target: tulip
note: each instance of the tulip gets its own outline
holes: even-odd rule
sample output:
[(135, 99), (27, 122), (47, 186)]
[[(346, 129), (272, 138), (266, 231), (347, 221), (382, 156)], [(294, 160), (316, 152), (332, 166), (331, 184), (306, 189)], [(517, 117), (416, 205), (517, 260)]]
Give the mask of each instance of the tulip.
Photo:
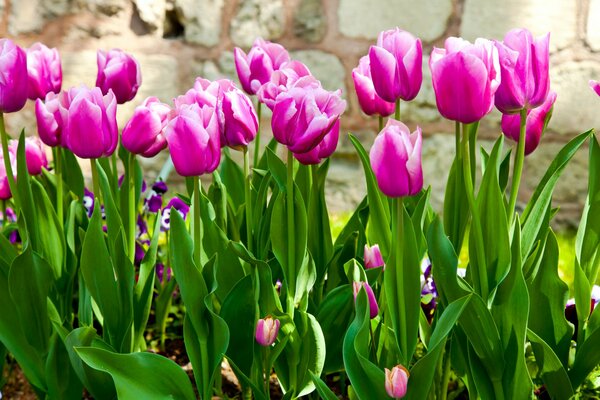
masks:
[(46, 96), (44, 101), (37, 99), (35, 105), (35, 111), (39, 136), (43, 143), (51, 147), (60, 146), (66, 147), (65, 138), (63, 133), (66, 120), (62, 120), (64, 115), (65, 119), (70, 102), (67, 91), (56, 94), (50, 91)]
[(370, 161), (380, 189), (384, 194), (390, 197), (396, 197), (411, 196), (416, 194), (423, 188), (423, 177), (421, 159), (422, 133), (419, 126), (412, 135), (407, 126), (391, 118), (386, 126), (376, 138), (370, 150)]
[(394, 103), (399, 99), (409, 101), (415, 98), (419, 91), (422, 83), (422, 46), (421, 41), (408, 32), (396, 28), (380, 33), (376, 46), (371, 46), (369, 53), (369, 58), (373, 84), (376, 92), (383, 100)]
[(470, 123), (478, 121), (491, 111), (494, 103), (494, 97), (501, 80), (498, 51), (491, 41), (483, 39), (477, 39), (474, 45), (460, 38), (451, 37), (446, 40), (444, 49), (434, 48), (431, 55), (429, 63), (438, 110), (445, 118), (464, 123)]
[(201, 107), (205, 106), (216, 107), (219, 94), (223, 86), (227, 86), (231, 81), (226, 79), (216, 80), (218, 81), (212, 81), (202, 78), (196, 78), (193, 88), (188, 90), (184, 95), (178, 96), (174, 101), (176, 109), (177, 108), (183, 105), (197, 104)]
[(165, 130), (165, 135), (176, 171), (182, 176), (199, 176), (203, 174), (213, 172), (219, 164), (221, 155), (218, 123), (214, 108), (207, 106), (201, 107), (197, 104), (181, 105), (177, 110), (177, 116), (170, 121)]
[(375, 318), (378, 314), (379, 308), (373, 291), (368, 282), (353, 282), (353, 292), (355, 302), (356, 298), (361, 288), (364, 288), (368, 298), (369, 303), (370, 315), (370, 319)]
[(589, 83), (590, 88), (598, 95), (600, 96), (600, 82), (594, 80), (590, 80)]
[(69, 149), (78, 157), (92, 159), (109, 156), (114, 152), (118, 143), (118, 131), (116, 119), (116, 99), (111, 90), (105, 96), (97, 87), (90, 89), (82, 85), (71, 89), (66, 94), (65, 103), (69, 105), (65, 117), (63, 113), (63, 121), (67, 121), (64, 127), (65, 141)]
[(340, 120), (338, 119), (334, 124), (330, 131), (326, 134), (322, 141), (314, 148), (308, 152), (304, 153), (293, 153), (294, 157), (302, 164), (307, 165), (319, 164), (323, 160), (331, 156), (337, 147), (339, 139), (340, 127)]
[(107, 94), (112, 89), (118, 104), (122, 104), (133, 99), (137, 93), (138, 89), (141, 84), (141, 69), (136, 59), (132, 56), (118, 49), (113, 49), (107, 52), (100, 50), (97, 53), (97, 60), (98, 72), (96, 82), (96, 86), (100, 88), (103, 94)]
[(161, 230), (166, 231), (170, 229), (170, 218), (172, 209), (176, 210), (181, 215), (184, 220), (189, 212), (190, 208), (185, 202), (177, 197), (172, 198), (164, 209), (161, 215)]
[(0, 39), (0, 112), (5, 113), (16, 112), (23, 108), (27, 100), (28, 86), (27, 59), (26, 52), (8, 39)]
[[(539, 144), (546, 127), (551, 117), (554, 103), (558, 95), (554, 92), (550, 92), (544, 102), (538, 107), (533, 109), (527, 110), (525, 140), (525, 156), (531, 153), (536, 149)], [(518, 142), (520, 134), (520, 115), (516, 114), (503, 114), (501, 122), (502, 132), (509, 138)]]
[(402, 365), (398, 365), (393, 367), (391, 371), (385, 367), (385, 386), (387, 394), (391, 397), (395, 399), (403, 398), (406, 394), (408, 381), (410, 374), (406, 368)]
[(44, 99), (49, 92), (60, 93), (62, 82), (62, 70), (60, 57), (57, 48), (50, 49), (42, 43), (36, 43), (27, 49), (28, 92), (28, 96), (30, 100)]
[(534, 40), (532, 33), (525, 29), (514, 29), (507, 33), (502, 43), (496, 42), (500, 61), (501, 75), (501, 81), (495, 96), (495, 105), (504, 114), (518, 113), (522, 108), (532, 109), (541, 105), (547, 97), (550, 85), (549, 78), (549, 33)]
[(123, 147), (132, 153), (136, 154), (140, 154), (144, 157), (153, 157), (166, 147), (167, 143), (163, 133), (165, 128), (169, 121), (169, 114), (171, 110), (169, 106), (163, 103), (157, 97), (148, 97), (141, 105), (136, 108), (131, 118), (124, 127), (121, 139)]
[(265, 318), (257, 320), (257, 323), (255, 335), (256, 340), (260, 345), (265, 347), (270, 346), (274, 343), (277, 337), (280, 326), (280, 321), (269, 316)]
[(290, 60), (289, 54), (283, 46), (257, 38), (247, 55), (240, 49), (235, 47), (234, 55), (236, 70), (243, 89), (249, 94), (255, 94), (262, 85), (269, 81), (272, 73), (280, 68), (282, 64)]
[(381, 267), (385, 265), (378, 243), (372, 246), (365, 244), (364, 249), (364, 264), (366, 269)]
[(395, 105), (393, 102), (387, 102), (380, 97), (375, 90), (372, 77), (369, 58), (368, 56), (364, 56), (360, 59), (358, 67), (357, 67), (352, 70), (352, 76), (360, 107), (366, 115), (373, 115), (377, 114), (386, 117), (394, 113)]
[(227, 146), (233, 148), (243, 146), (247, 146), (256, 136), (258, 129), (258, 118), (256, 112), (250, 99), (229, 80), (225, 80), (220, 86), (221, 88), (217, 101), (217, 108), (221, 145), (223, 147)]
[[(9, 184), (9, 181), (4, 161), (4, 156), (2, 152), (0, 152), (0, 200), (6, 200), (11, 199), (12, 195)], [(16, 166), (15, 157), (12, 151), (9, 151), (9, 157), (13, 172), (16, 171)]]
[(272, 73), (269, 81), (260, 86), (256, 94), (260, 102), (266, 104), (272, 111), (275, 104), (275, 100), (279, 94), (288, 90), (294, 87), (321, 87), (320, 82), (312, 76), (308, 68), (302, 63), (296, 60), (292, 60), (284, 64), (277, 70)]
[(315, 148), (323, 139), (326, 134), (330, 131), (345, 109), (346, 103), (341, 97), (341, 91), (330, 92), (320, 88), (306, 88), (294, 87), (289, 90), (278, 95), (273, 109), (272, 126), (273, 134), (277, 141), (285, 145), (294, 153), (305, 153)]
[[(42, 173), (42, 169), (48, 167), (48, 163), (44, 147), (39, 138), (35, 137), (27, 137), (25, 140), (25, 148), (26, 166), (30, 175), (38, 175)], [(17, 154), (18, 141), (12, 140), (8, 146), (12, 150), (13, 154)]]

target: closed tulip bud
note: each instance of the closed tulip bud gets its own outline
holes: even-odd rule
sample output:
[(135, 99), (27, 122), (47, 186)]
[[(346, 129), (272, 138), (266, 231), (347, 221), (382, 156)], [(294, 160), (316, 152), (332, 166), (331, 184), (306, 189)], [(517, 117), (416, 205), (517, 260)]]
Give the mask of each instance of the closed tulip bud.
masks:
[(203, 174), (213, 172), (220, 163), (221, 151), (218, 122), (215, 109), (208, 106), (201, 107), (197, 104), (181, 105), (177, 110), (177, 115), (170, 121), (165, 130), (165, 135), (176, 171), (182, 176), (199, 176)]
[(112, 89), (118, 104), (126, 103), (134, 98), (142, 81), (140, 67), (136, 59), (132, 56), (119, 49), (113, 49), (107, 52), (100, 50), (97, 53), (97, 62), (98, 72), (96, 82), (96, 86), (101, 88), (103, 94), (107, 94)]
[(286, 91), (294, 87), (321, 87), (320, 82), (312, 76), (308, 68), (302, 63), (296, 60), (292, 60), (284, 64), (277, 70), (272, 73), (270, 80), (261, 86), (256, 93), (259, 100), (273, 110), (277, 96), (281, 93)]
[[(557, 97), (556, 92), (550, 92), (544, 102), (538, 107), (527, 111), (525, 141), (525, 156), (531, 153), (536, 149), (539, 144), (546, 127), (552, 114), (552, 109)], [(501, 122), (502, 132), (509, 138), (518, 142), (520, 134), (520, 115), (516, 114), (503, 114)]]
[(375, 318), (378, 314), (379, 308), (373, 291), (370, 285), (366, 282), (353, 282), (353, 293), (355, 302), (361, 288), (364, 288), (365, 292), (366, 292), (369, 303), (370, 315), (370, 319)]
[(378, 243), (372, 246), (365, 244), (364, 251), (364, 264), (366, 269), (381, 267), (385, 265)]
[(27, 49), (28, 90), (28, 96), (30, 100), (44, 99), (49, 92), (60, 93), (62, 82), (62, 70), (60, 57), (57, 48), (50, 49), (42, 43), (36, 43)]
[(407, 126), (396, 120), (390, 119), (386, 126), (376, 138), (370, 150), (370, 161), (380, 189), (384, 194), (390, 197), (396, 197), (411, 196), (417, 194), (423, 188), (423, 176), (421, 158), (422, 136), (421, 130), (418, 126), (416, 130), (412, 135)]
[(27, 100), (28, 87), (27, 58), (25, 51), (16, 45), (10, 39), (0, 39), (0, 112), (5, 113), (16, 112), (23, 108)]
[(326, 134), (322, 141), (313, 149), (306, 153), (293, 153), (294, 157), (301, 163), (305, 165), (311, 165), (318, 164), (323, 160), (331, 156), (337, 147), (339, 139), (340, 127), (340, 120), (338, 119), (334, 124), (330, 131)]
[(70, 103), (69, 92), (63, 92), (56, 94), (50, 91), (46, 96), (45, 101), (37, 99), (35, 105), (35, 111), (39, 136), (43, 143), (51, 147), (60, 146), (66, 147), (64, 131), (68, 110)]
[[(4, 156), (2, 152), (0, 152), (0, 200), (7, 200), (11, 198), (12, 194), (9, 185), (8, 177), (6, 169), (5, 170)], [(16, 170), (16, 158), (14, 153), (12, 149), (9, 149), (9, 157), (11, 164), (12, 169), (14, 174)]]
[(306, 153), (313, 149), (322, 141), (324, 137), (331, 129), (345, 109), (346, 103), (341, 97), (341, 91), (329, 92), (319, 87), (315, 88), (306, 88), (294, 87), (289, 90), (278, 95), (273, 111), (272, 124), (273, 134), (277, 141), (285, 145), (294, 153)]
[(376, 46), (371, 46), (369, 53), (370, 66), (374, 88), (378, 95), (385, 101), (394, 102), (399, 99), (409, 101), (415, 98), (419, 91), (422, 83), (422, 45), (420, 40), (408, 32), (396, 28), (380, 33)]
[(65, 104), (68, 104), (68, 112), (62, 118), (67, 122), (64, 126), (65, 141), (69, 149), (78, 157), (90, 159), (110, 156), (114, 151), (118, 143), (118, 131), (116, 117), (116, 100), (111, 90), (104, 97), (98, 87), (90, 89), (82, 85), (71, 89), (66, 94)]
[(248, 54), (239, 48), (235, 48), (234, 55), (236, 70), (243, 89), (249, 94), (255, 94), (262, 85), (269, 81), (272, 73), (280, 68), (282, 64), (290, 60), (289, 54), (285, 48), (279, 44), (268, 42), (258, 37), (254, 43)]
[[(44, 147), (44, 146), (38, 137), (27, 137), (25, 140), (25, 153), (27, 170), (30, 175), (38, 175), (42, 173), (42, 169), (48, 167), (48, 163)], [(18, 141), (12, 140), (9, 145), (9, 151), (16, 155), (18, 147)]]
[(167, 144), (164, 135), (164, 130), (169, 121), (170, 107), (162, 102), (156, 97), (149, 97), (139, 106), (135, 110), (132, 116), (123, 129), (121, 140), (123, 146), (132, 153), (136, 154), (140, 154), (144, 157), (153, 157), (166, 147)]
[(208, 106), (215, 108), (217, 106), (217, 102), (222, 86), (227, 85), (230, 81), (226, 79), (212, 81), (202, 78), (196, 78), (193, 88), (189, 90), (183, 95), (178, 96), (174, 101), (176, 108), (183, 105), (197, 104), (201, 107)]
[(431, 55), (429, 63), (432, 75), (433, 86), (436, 98), (437, 107), (442, 116), (448, 119), (464, 123), (472, 123), (480, 120), (491, 111), (494, 104), (494, 97), (501, 80), (498, 51), (491, 41), (483, 39), (477, 39), (474, 45), (460, 38), (451, 37), (446, 40), (444, 49), (434, 48)]
[(379, 96), (375, 90), (372, 77), (369, 58), (368, 56), (365, 56), (360, 59), (358, 67), (354, 68), (352, 71), (352, 76), (359, 103), (360, 106), (364, 113), (371, 116), (377, 114), (385, 117), (394, 113), (395, 109), (395, 103), (386, 101)]
[(258, 118), (251, 101), (242, 91), (235, 87), (234, 82), (227, 80), (222, 83), (217, 102), (218, 119), (220, 132), (221, 146), (235, 148), (242, 146), (247, 146), (256, 136), (258, 129)]
[(590, 80), (589, 83), (590, 88), (598, 95), (600, 96), (600, 82), (594, 80)]
[(408, 381), (410, 374), (405, 367), (401, 365), (397, 365), (390, 370), (385, 367), (385, 386), (387, 394), (394, 399), (398, 399), (402, 398), (406, 395), (407, 389)]
[(547, 97), (550, 85), (549, 76), (549, 33), (534, 40), (532, 33), (525, 29), (514, 29), (507, 33), (503, 42), (495, 42), (499, 54), (501, 74), (501, 82), (495, 95), (495, 105), (504, 114), (518, 113), (522, 108), (532, 109), (541, 105)]
[(279, 331), (280, 325), (280, 321), (269, 316), (265, 318), (257, 320), (257, 323), (255, 335), (256, 341), (262, 346), (271, 346), (275, 341), (277, 337)]

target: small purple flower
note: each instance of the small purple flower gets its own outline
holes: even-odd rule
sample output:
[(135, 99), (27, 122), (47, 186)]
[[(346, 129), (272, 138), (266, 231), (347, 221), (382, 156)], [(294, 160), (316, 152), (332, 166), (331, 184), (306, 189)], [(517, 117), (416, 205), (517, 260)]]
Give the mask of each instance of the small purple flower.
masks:
[(166, 231), (170, 229), (170, 223), (171, 207), (178, 211), (185, 221), (185, 219), (189, 211), (189, 206), (182, 200), (177, 197), (172, 198), (162, 212), (161, 223), (161, 230)]
[(88, 217), (91, 218), (94, 208), (95, 199), (94, 198), (94, 194), (86, 188), (85, 187), (83, 199), (83, 204), (86, 210)]
[(145, 220), (142, 215), (138, 215), (137, 222), (137, 226), (136, 237), (138, 238), (142, 236), (147, 233), (148, 233), (148, 229), (147, 224)]
[(422, 299), (421, 303), (421, 307), (430, 324), (432, 322), (434, 313), (437, 305), (437, 300), (438, 294), (435, 282), (431, 273), (432, 267), (430, 260), (427, 257), (422, 260), (421, 269), (423, 273), (421, 277), (421, 295)]
[(138, 241), (135, 242), (135, 248), (134, 263), (137, 267), (138, 266), (140, 265), (145, 256), (145, 250), (142, 243)]
[(165, 268), (164, 264), (161, 263), (157, 263), (155, 269), (157, 277), (159, 280), (161, 284), (165, 282), (169, 282), (171, 280), (172, 274), (172, 269), (169, 267)]
[(162, 181), (158, 181), (153, 184), (149, 197), (145, 199), (145, 206), (148, 211), (152, 213), (156, 213), (160, 211), (162, 207), (162, 195), (167, 192), (168, 189), (166, 183)]

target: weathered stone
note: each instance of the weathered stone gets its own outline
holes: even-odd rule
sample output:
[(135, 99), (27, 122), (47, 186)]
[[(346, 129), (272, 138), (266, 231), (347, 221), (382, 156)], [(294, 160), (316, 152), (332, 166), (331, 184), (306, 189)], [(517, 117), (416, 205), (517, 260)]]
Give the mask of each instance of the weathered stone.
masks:
[(586, 61), (582, 62), (568, 62), (550, 69), (553, 90), (558, 94), (549, 128), (562, 134), (577, 133), (595, 127), (600, 127), (600, 98), (588, 87), (588, 80), (600, 78), (600, 63)]
[(42, 15), (39, 11), (42, 7), (42, 0), (23, 0), (18, 2), (18, 6), (13, 5), (10, 9), (10, 14), (8, 20), (8, 31), (11, 35), (15, 35), (40, 31), (45, 22)]
[(600, 51), (600, 25), (597, 23), (600, 19), (600, 0), (590, 0), (589, 11), (587, 23), (587, 42), (594, 51)]
[(80, 3), (82, 7), (85, 6), (89, 11), (94, 12), (101, 13), (110, 16), (114, 15), (125, 9), (128, 3), (128, 0), (87, 0)]
[(424, 60), (422, 68), (423, 74), (423, 79), (421, 88), (416, 98), (409, 102), (401, 101), (401, 115), (411, 121), (415, 121), (419, 123), (439, 121), (442, 118), (437, 109), (435, 97), (435, 93), (433, 89), (430, 70), (427, 62)]
[(44, 15), (49, 18), (60, 16), (69, 13), (73, 13), (79, 11), (79, 7), (74, 0), (45, 0), (44, 3)]
[(293, 28), (295, 36), (302, 38), (308, 42), (313, 43), (321, 42), (326, 32), (327, 27), (326, 18), (323, 5), (321, 0), (302, 0), (295, 11)]
[(221, 32), (221, 19), (224, 0), (175, 0), (175, 10), (180, 22), (184, 28), (184, 36), (185, 40), (191, 43), (199, 44), (210, 47), (218, 45)]
[(139, 17), (151, 31), (157, 31), (162, 34), (166, 11), (166, 0), (134, 0)]
[(250, 47), (257, 37), (261, 37), (266, 40), (274, 40), (278, 38), (283, 34), (284, 24), (284, 12), (282, 0), (243, 0), (235, 17), (231, 23), (230, 35), (235, 44), (244, 47)]
[(335, 55), (318, 50), (302, 50), (291, 52), (291, 57), (304, 63), (315, 77), (320, 80), (324, 88), (328, 90), (333, 90), (342, 89), (343, 95), (347, 96), (346, 90), (344, 82), (345, 76), (345, 69), (340, 60)]
[(551, 51), (566, 47), (576, 39), (577, 2), (573, 1), (563, 1), (549, 2), (545, 0), (532, 0), (528, 1), (514, 0), (497, 1), (493, 0), (466, 0), (462, 19), (461, 36), (469, 40), (473, 40), (478, 37), (501, 40), (509, 30), (518, 27), (528, 28), (537, 36), (551, 31)]
[(339, 25), (341, 33), (350, 37), (375, 39), (380, 32), (397, 26), (412, 33), (425, 41), (431, 41), (439, 37), (445, 32), (447, 22), (452, 13), (452, 0), (424, 1), (396, 0), (376, 0), (372, 1), (356, 0), (340, 0), (338, 11)]
[(352, 211), (362, 200), (366, 193), (366, 184), (363, 171), (360, 163), (341, 159), (334, 158), (332, 158), (328, 173), (325, 188), (325, 194), (329, 212), (336, 214)]

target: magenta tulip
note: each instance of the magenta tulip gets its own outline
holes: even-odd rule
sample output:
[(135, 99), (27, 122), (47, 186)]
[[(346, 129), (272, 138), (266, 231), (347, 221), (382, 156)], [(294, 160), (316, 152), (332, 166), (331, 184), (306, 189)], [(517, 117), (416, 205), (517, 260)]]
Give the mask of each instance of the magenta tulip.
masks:
[(389, 118), (387, 125), (376, 138), (370, 150), (370, 161), (380, 189), (384, 194), (390, 197), (396, 197), (411, 196), (416, 194), (423, 188), (423, 176), (421, 160), (422, 132), (419, 126), (412, 135), (407, 126), (400, 122)]
[(255, 335), (256, 340), (260, 345), (265, 347), (270, 346), (274, 343), (277, 337), (279, 331), (280, 325), (280, 321), (269, 316), (265, 318), (257, 320), (257, 323)]
[(163, 103), (156, 97), (148, 97), (141, 105), (136, 108), (132, 116), (123, 129), (121, 140), (123, 146), (132, 153), (136, 154), (140, 154), (144, 157), (153, 157), (167, 146), (166, 140), (164, 136), (164, 130), (169, 121), (169, 117), (171, 110), (169, 106)]
[(215, 109), (208, 106), (201, 107), (197, 104), (182, 105), (177, 108), (177, 115), (170, 121), (165, 130), (165, 135), (176, 171), (182, 176), (199, 176), (203, 174), (213, 172), (219, 164), (221, 155), (219, 128)]
[(183, 95), (178, 96), (174, 101), (176, 109), (177, 108), (182, 105), (198, 104), (201, 108), (207, 106), (214, 108), (217, 106), (217, 102), (222, 86), (227, 86), (230, 80), (224, 79), (212, 81), (202, 78), (196, 78), (193, 88), (190, 89)]
[[(5, 168), (4, 157), (3, 153), (0, 150), (0, 200), (6, 200), (11, 199), (12, 195), (9, 184), (8, 176)], [(13, 150), (9, 148), (9, 154), (8, 154), (13, 172), (13, 174), (16, 173), (16, 156)]]
[(27, 61), (26, 52), (9, 39), (0, 39), (0, 112), (5, 113), (16, 112), (23, 108), (27, 100), (28, 86)]
[(598, 95), (600, 96), (600, 82), (594, 80), (590, 80), (589, 83), (590, 88)]
[(499, 64), (498, 51), (491, 41), (483, 39), (477, 39), (474, 45), (460, 38), (451, 37), (446, 40), (444, 49), (434, 48), (429, 61), (438, 110), (447, 119), (464, 123), (470, 123), (478, 121), (491, 111), (494, 103), (494, 96), (500, 83), (501, 77)]
[(378, 95), (384, 100), (390, 102), (395, 102), (399, 99), (409, 101), (415, 98), (419, 91), (422, 83), (422, 45), (420, 40), (408, 32), (397, 28), (379, 33), (377, 46), (371, 46), (369, 53), (370, 66), (374, 88)]
[(237, 148), (241, 146), (247, 146), (256, 136), (258, 129), (258, 118), (251, 100), (228, 79), (220, 85), (221, 89), (217, 101), (217, 109), (221, 143), (222, 148), (226, 146), (233, 148)]
[(364, 249), (364, 264), (366, 269), (381, 267), (385, 265), (378, 243), (372, 246), (365, 244)]
[(507, 33), (503, 42), (496, 42), (500, 61), (501, 75), (501, 81), (495, 96), (495, 105), (504, 114), (518, 113), (522, 108), (532, 109), (541, 105), (547, 97), (550, 85), (549, 76), (549, 33), (534, 40), (532, 33), (525, 29), (514, 29)]
[(360, 107), (366, 115), (373, 115), (377, 114), (386, 117), (394, 113), (395, 109), (395, 104), (392, 102), (387, 102), (380, 97), (375, 90), (372, 78), (369, 57), (364, 55), (360, 60), (358, 66), (352, 70), (352, 76)]
[(270, 80), (261, 86), (256, 93), (259, 100), (273, 110), (277, 96), (281, 93), (286, 91), (293, 87), (321, 87), (320, 82), (312, 76), (308, 68), (302, 63), (296, 60), (292, 60), (284, 64), (277, 70), (272, 73)]
[(62, 70), (60, 57), (57, 48), (50, 49), (42, 43), (36, 43), (27, 49), (28, 90), (28, 96), (30, 100), (45, 99), (48, 92), (59, 93), (62, 85)]
[(306, 88), (294, 87), (289, 90), (278, 95), (273, 111), (272, 126), (273, 134), (277, 141), (285, 145), (294, 153), (305, 153), (315, 148), (323, 139), (333, 126), (345, 109), (346, 103), (341, 97), (341, 91), (329, 92), (319, 87), (315, 88)]
[(361, 288), (364, 288), (369, 302), (370, 318), (371, 319), (375, 318), (378, 314), (379, 308), (373, 291), (370, 285), (366, 282), (358, 282), (354, 281), (353, 284), (353, 293), (355, 302)]
[(326, 134), (321, 142), (314, 148), (308, 152), (304, 153), (293, 153), (294, 157), (301, 163), (305, 165), (311, 165), (318, 164), (325, 159), (331, 156), (334, 152), (336, 150), (339, 139), (340, 127), (340, 120), (338, 119), (334, 124), (330, 131)]
[(112, 89), (118, 104), (122, 104), (133, 99), (137, 93), (138, 89), (142, 82), (140, 66), (134, 57), (118, 49), (113, 49), (107, 52), (100, 50), (97, 53), (97, 60), (98, 72), (96, 82), (97, 87), (101, 88), (103, 94), (107, 94)]
[(389, 396), (395, 399), (399, 399), (405, 396), (407, 391), (408, 381), (410, 374), (406, 368), (401, 365), (397, 365), (390, 370), (385, 367), (385, 388), (388, 395)]
[(249, 94), (255, 94), (262, 85), (269, 81), (272, 73), (280, 68), (282, 64), (290, 60), (289, 54), (283, 46), (257, 38), (247, 55), (240, 49), (235, 47), (234, 54), (236, 70), (243, 89)]
[[(525, 141), (525, 156), (531, 153), (537, 148), (549, 120), (551, 118), (553, 106), (557, 98), (557, 94), (551, 91), (544, 102), (538, 107), (527, 111)], [(516, 114), (503, 114), (501, 122), (502, 132), (509, 138), (518, 143), (520, 133), (520, 115)]]
[(77, 157), (90, 159), (110, 156), (116, 148), (118, 143), (118, 131), (116, 117), (116, 100), (111, 90), (103, 96), (101, 90), (97, 87), (90, 89), (83, 85), (69, 89), (64, 95), (65, 106), (69, 105), (65, 117), (63, 113), (65, 144)]
[[(38, 175), (42, 173), (42, 169), (48, 167), (48, 161), (46, 155), (44, 146), (38, 137), (27, 137), (25, 140), (25, 153), (27, 170), (30, 175)], [(15, 155), (17, 154), (18, 144), (18, 140), (11, 140), (9, 144), (9, 150)]]

